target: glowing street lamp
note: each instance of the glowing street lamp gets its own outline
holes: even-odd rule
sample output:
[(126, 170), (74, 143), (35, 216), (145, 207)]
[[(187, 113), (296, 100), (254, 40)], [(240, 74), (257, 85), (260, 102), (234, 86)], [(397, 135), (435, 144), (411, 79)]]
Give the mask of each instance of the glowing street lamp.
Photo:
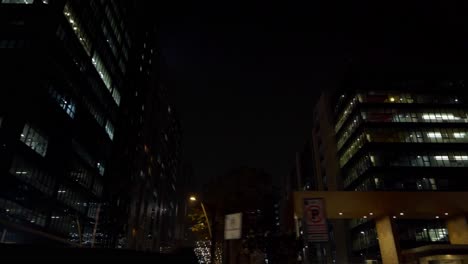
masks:
[[(205, 207), (202, 201), (200, 201), (200, 204), (204, 214), (207, 224), (210, 237), (210, 239), (212, 238), (212, 234), (211, 227), (208, 216), (206, 212)], [(189, 197), (189, 200), (193, 202), (197, 201), (197, 198), (193, 195)]]

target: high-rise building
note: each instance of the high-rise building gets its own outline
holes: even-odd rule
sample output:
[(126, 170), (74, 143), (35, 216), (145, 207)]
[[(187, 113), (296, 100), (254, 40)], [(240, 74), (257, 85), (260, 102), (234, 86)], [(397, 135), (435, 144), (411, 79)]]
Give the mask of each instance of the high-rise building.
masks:
[[(397, 79), (391, 79), (380, 77), (360, 79), (355, 79), (333, 93), (324, 92), (316, 107), (313, 137), (316, 161), (316, 177), (321, 191), (403, 192), (466, 192), (468, 184), (465, 176), (468, 166), (468, 154), (466, 150), (468, 139), (468, 110), (465, 84), (462, 80), (442, 79), (417, 78), (409, 79), (407, 75)], [(449, 244), (449, 237), (447, 227), (447, 220), (435, 214), (429, 217), (418, 212), (416, 208), (410, 217), (403, 212), (396, 212), (391, 218), (398, 250), (404, 250), (425, 245)], [(381, 258), (381, 250), (373, 212), (368, 212), (362, 217), (348, 221), (345, 235), (341, 238), (348, 244), (350, 259), (354, 261)], [(334, 232), (335, 238), (338, 232)]]
[(174, 244), (178, 206), (177, 183), (181, 153), (180, 146), (180, 126), (168, 92), (168, 85), (162, 84), (160, 70), (162, 66), (158, 53), (155, 23), (147, 1), (104, 0), (100, 1), (52, 0), (2, 0), (0, 6), (0, 66), (4, 88), (0, 89), (0, 168), (2, 179), (0, 186), (0, 231), (3, 243), (65, 243), (112, 247), (116, 246), (137, 249), (161, 250)]

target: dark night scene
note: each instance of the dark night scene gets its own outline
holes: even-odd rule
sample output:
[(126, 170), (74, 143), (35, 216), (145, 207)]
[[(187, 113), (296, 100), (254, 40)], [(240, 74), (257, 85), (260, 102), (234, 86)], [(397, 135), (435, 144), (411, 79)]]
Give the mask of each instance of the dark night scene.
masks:
[(468, 264), (468, 7), (464, 2), (440, 1), (299, 1), (65, 0), (0, 0), (0, 263), (97, 262), (231, 264)]

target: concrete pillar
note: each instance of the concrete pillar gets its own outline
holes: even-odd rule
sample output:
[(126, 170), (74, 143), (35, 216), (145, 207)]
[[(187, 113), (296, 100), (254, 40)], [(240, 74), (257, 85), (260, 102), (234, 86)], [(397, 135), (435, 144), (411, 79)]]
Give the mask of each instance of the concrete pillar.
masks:
[(384, 217), (380, 218), (375, 221), (376, 229), (378, 237), (379, 245), (383, 264), (391, 264), (400, 263), (400, 261), (398, 241), (396, 241), (391, 219), (388, 215)]
[(334, 233), (334, 239), (336, 247), (336, 258), (334, 263), (349, 263), (348, 258), (348, 251), (349, 231), (346, 225), (346, 220), (340, 219), (334, 219), (330, 221), (333, 225)]
[(446, 222), (450, 243), (453, 244), (468, 244), (468, 229), (467, 220), (465, 215), (459, 215), (461, 216), (457, 216), (447, 219)]

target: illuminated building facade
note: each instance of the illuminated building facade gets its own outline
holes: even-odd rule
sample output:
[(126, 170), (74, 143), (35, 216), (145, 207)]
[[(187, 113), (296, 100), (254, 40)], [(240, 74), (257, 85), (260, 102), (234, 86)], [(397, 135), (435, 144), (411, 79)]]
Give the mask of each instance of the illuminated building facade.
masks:
[[(343, 191), (454, 192), (463, 192), (468, 190), (468, 181), (464, 176), (468, 170), (468, 104), (464, 81), (430, 79), (426, 77), (415, 81), (381, 81), (385, 78), (358, 80), (347, 83), (345, 87), (333, 93), (323, 93), (315, 111), (323, 113), (315, 116), (317, 121), (314, 127), (314, 143), (319, 190)], [(399, 248), (402, 250), (425, 245), (448, 244), (449, 240), (446, 222), (439, 218), (425, 219), (408, 219), (402, 211), (392, 217)], [(380, 250), (375, 224), (370, 215), (357, 219), (349, 220), (349, 239), (351, 260), (380, 259)], [(330, 133), (336, 137), (330, 138)]]
[(177, 223), (175, 219), (180, 196), (176, 194), (180, 160), (180, 127), (173, 105), (169, 104), (168, 88), (161, 84), (160, 67), (153, 20), (147, 17), (153, 15), (144, 12), (147, 1), (103, 0), (99, 1), (57, 0), (0, 0), (0, 50), (3, 87), (0, 91), (0, 172), (2, 176), (0, 187), (0, 232), (3, 243), (53, 243), (105, 247), (122, 247), (145, 250), (164, 250), (164, 243), (172, 245)]

